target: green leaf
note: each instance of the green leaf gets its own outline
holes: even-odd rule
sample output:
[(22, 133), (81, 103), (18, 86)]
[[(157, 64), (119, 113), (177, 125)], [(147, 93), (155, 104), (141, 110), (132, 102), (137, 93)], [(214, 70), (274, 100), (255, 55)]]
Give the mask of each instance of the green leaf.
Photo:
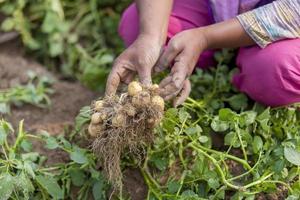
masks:
[(185, 129), (185, 132), (189, 135), (198, 135), (203, 132), (202, 128), (198, 125), (197, 125), (193, 127), (189, 127)]
[(180, 108), (182, 109), (179, 109), (179, 114), (178, 112), (179, 116), (179, 119), (182, 124), (185, 120), (186, 120), (192, 117), (190, 115), (184, 108)]
[(220, 109), (219, 112), (219, 119), (223, 121), (232, 121), (233, 119), (236, 115), (231, 109), (227, 108), (222, 108), (224, 109)]
[(11, 124), (3, 120), (1, 120), (0, 123), (0, 146), (1, 144), (2, 146), (7, 139), (7, 135), (10, 133), (8, 132), (13, 132), (13, 128), (12, 128)]
[(29, 161), (25, 161), (23, 166), (26, 173), (32, 177), (33, 178), (35, 178), (35, 174), (32, 164), (33, 163)]
[(201, 143), (205, 143), (209, 141), (209, 138), (206, 136), (201, 136), (200, 135), (199, 140)]
[(39, 159), (40, 154), (37, 152), (28, 152), (30, 153), (25, 153), (21, 155), (23, 161), (24, 160), (28, 160), (33, 162), (37, 161), (38, 157)]
[(88, 162), (88, 158), (87, 158), (85, 153), (84, 150), (83, 150), (78, 147), (74, 147), (72, 153), (71, 151), (70, 156), (71, 160), (72, 160), (77, 163), (82, 164), (84, 164)]
[(46, 140), (46, 144), (45, 147), (49, 149), (55, 149), (59, 147), (59, 145), (56, 139), (57, 138), (52, 137), (48, 137)]
[(31, 141), (27, 140), (28, 139), (23, 139), (20, 146), (21, 146), (21, 147), (24, 151), (29, 152), (32, 150), (32, 145)]
[(79, 113), (76, 117), (75, 120), (75, 129), (76, 131), (80, 131), (83, 126), (83, 125), (87, 124), (90, 120), (91, 110), (90, 106), (85, 106), (80, 109)]
[(26, 176), (25, 173), (22, 172), (21, 174), (16, 177), (16, 179), (18, 182), (17, 186), (18, 187), (14, 188), (22, 192), (24, 196), (24, 199), (29, 199), (30, 195), (30, 194), (34, 192), (34, 187), (29, 177)]
[(166, 157), (162, 156), (159, 154), (155, 155), (152, 155), (152, 156), (151, 160), (153, 161), (155, 166), (160, 170), (163, 171), (167, 168), (168, 164), (168, 159)]
[(224, 144), (229, 146), (232, 145), (234, 145), (232, 146), (236, 148), (240, 147), (240, 144), (237, 137), (235, 132), (231, 132), (227, 134), (226, 134), (224, 138)]
[(11, 195), (14, 189), (14, 177), (12, 176), (8, 173), (5, 173), (0, 175), (0, 200), (5, 200), (9, 199), (9, 198)]
[(14, 19), (9, 17), (7, 18), (3, 21), (1, 25), (1, 29), (5, 31), (5, 32), (12, 31), (15, 25)]
[(63, 191), (60, 187), (57, 182), (53, 177), (44, 175), (40, 175), (36, 176), (36, 179), (39, 184), (55, 199), (62, 199), (64, 198)]
[(105, 184), (104, 184), (103, 180), (99, 180), (95, 182), (92, 189), (93, 196), (95, 200), (105, 200), (106, 198)]
[(274, 163), (274, 164), (272, 168), (276, 173), (280, 174), (283, 170), (285, 166), (285, 164), (286, 164), (284, 159), (280, 159), (278, 160)]
[(228, 122), (224, 121), (222, 121), (218, 118), (220, 117), (215, 117), (212, 122), (211, 124), (211, 128), (215, 131), (218, 132), (222, 132), (226, 131), (229, 127), (229, 126)]
[(78, 168), (70, 168), (69, 171), (69, 175), (70, 173), (71, 180), (74, 185), (79, 187), (83, 185), (85, 183), (86, 175), (85, 176), (84, 171)]
[(177, 119), (178, 110), (174, 108), (169, 108), (171, 109), (168, 109), (165, 113), (164, 117), (162, 121), (163, 122), (162, 125), (163, 129), (164, 129), (168, 132), (172, 132), (177, 124), (178, 118)]
[(5, 114), (11, 113), (10, 112), (10, 106), (6, 103), (0, 103), (0, 113)]
[(243, 112), (241, 115), (241, 116), (244, 120), (245, 125), (248, 126), (251, 124), (253, 124), (255, 121), (257, 114), (255, 111), (246, 111), (248, 112)]
[(295, 149), (291, 147), (284, 147), (284, 155), (287, 160), (291, 163), (295, 165), (300, 166), (300, 152)]
[(268, 132), (270, 129), (269, 121), (271, 116), (270, 113), (270, 108), (265, 109), (256, 119), (257, 119), (257, 120), (260, 124), (263, 130)]
[(220, 186), (220, 185), (219, 181), (215, 178), (210, 178), (208, 181), (208, 183), (209, 187), (210, 187), (215, 190)]
[(245, 109), (248, 105), (248, 99), (246, 95), (241, 93), (242, 94), (238, 94), (233, 96), (228, 99), (228, 102), (230, 105), (234, 110), (238, 110)]
[(168, 191), (169, 193), (173, 194), (177, 193), (177, 192), (179, 189), (181, 185), (180, 184), (178, 181), (170, 181), (170, 183), (169, 181), (167, 185)]
[(95, 64), (91, 63), (84, 63), (84, 68), (83, 72), (80, 77), (80, 81), (85, 85), (91, 89), (94, 90), (101, 91), (105, 88), (103, 88), (107, 75), (109, 71), (103, 66), (95, 66)]
[(263, 142), (260, 136), (254, 136), (253, 142), (252, 146), (253, 144), (253, 151), (256, 155), (257, 154), (262, 150), (263, 146)]

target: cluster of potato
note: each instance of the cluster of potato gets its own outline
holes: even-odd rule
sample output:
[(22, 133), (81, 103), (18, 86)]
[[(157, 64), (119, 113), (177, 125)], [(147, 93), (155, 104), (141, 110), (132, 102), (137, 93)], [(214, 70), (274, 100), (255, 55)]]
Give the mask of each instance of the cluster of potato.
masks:
[(164, 100), (158, 95), (159, 91), (159, 85), (144, 86), (135, 81), (129, 84), (127, 91), (119, 96), (107, 96), (100, 100), (95, 101), (92, 105), (92, 109), (91, 122), (88, 128), (88, 132), (93, 139), (93, 150), (103, 161), (104, 170), (106, 171), (110, 180), (114, 182), (119, 181), (121, 176), (120, 163), (120, 156), (126, 151), (137, 153), (142, 144), (146, 144), (152, 141), (153, 137), (153, 130), (160, 122), (162, 118), (164, 109)]

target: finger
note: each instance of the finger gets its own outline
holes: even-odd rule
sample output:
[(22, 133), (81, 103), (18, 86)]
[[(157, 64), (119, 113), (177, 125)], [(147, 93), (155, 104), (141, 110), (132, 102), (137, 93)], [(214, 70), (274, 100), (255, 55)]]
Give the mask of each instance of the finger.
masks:
[(176, 97), (181, 91), (182, 90), (177, 90), (177, 91), (172, 93), (164, 98), (165, 101), (168, 101)]
[(160, 93), (160, 96), (166, 100), (165, 98), (170, 95), (176, 92), (181, 90), (181, 87), (180, 89), (176, 88), (173, 84), (170, 84), (165, 87), (166, 88), (161, 89), (159, 95)]
[(175, 100), (174, 98), (173, 106), (176, 107), (179, 105), (181, 105), (188, 97), (191, 91), (191, 84), (189, 80), (187, 78), (184, 83), (183, 88), (179, 95)]
[(187, 76), (187, 71), (188, 69), (184, 65), (180, 59), (178, 59), (179, 61), (175, 63), (175, 64), (172, 69), (171, 74), (171, 76), (165, 79), (165, 81), (160, 85), (161, 87), (160, 95), (166, 100), (168, 100), (172, 97), (173, 97), (176, 92), (176, 97), (178, 93), (179, 90), (180, 92), (182, 88), (185, 80)]
[(162, 80), (159, 85), (159, 88), (163, 89), (163, 88), (169, 84), (172, 80), (172, 76), (168, 76)]
[(164, 71), (167, 67), (171, 65), (172, 61), (175, 59), (178, 54), (180, 54), (183, 49), (181, 45), (176, 41), (178, 40), (170, 40), (170, 41), (167, 47), (159, 59), (159, 60), (154, 68), (154, 71), (158, 73)]
[(122, 75), (126, 72), (126, 69), (121, 66), (122, 65), (115, 64), (112, 69), (111, 73), (109, 74), (106, 86), (106, 89), (105, 94), (109, 96), (115, 94), (120, 83)]
[(147, 85), (151, 85), (152, 81), (151, 76), (151, 68), (149, 67), (144, 67), (139, 70), (138, 71), (139, 78), (141, 83), (144, 85), (149, 86)]
[(179, 58), (177, 62), (174, 65), (171, 71), (172, 75), (172, 82), (176, 88), (181, 89), (184, 82), (188, 74), (188, 68), (187, 64), (184, 60), (184, 58)]

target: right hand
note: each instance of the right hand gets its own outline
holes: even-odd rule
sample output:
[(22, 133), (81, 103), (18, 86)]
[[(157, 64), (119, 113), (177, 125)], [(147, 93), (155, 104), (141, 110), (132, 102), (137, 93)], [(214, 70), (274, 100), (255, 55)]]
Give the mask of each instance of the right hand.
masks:
[(139, 77), (139, 81), (143, 84), (148, 85), (152, 83), (151, 77), (151, 73), (152, 69), (156, 63), (159, 58), (162, 47), (159, 41), (154, 38), (150, 36), (140, 35), (123, 53), (118, 56), (114, 62), (112, 69), (109, 75), (106, 87), (106, 95), (111, 95), (115, 94), (120, 83), (121, 82), (128, 84), (133, 80), (137, 73)]

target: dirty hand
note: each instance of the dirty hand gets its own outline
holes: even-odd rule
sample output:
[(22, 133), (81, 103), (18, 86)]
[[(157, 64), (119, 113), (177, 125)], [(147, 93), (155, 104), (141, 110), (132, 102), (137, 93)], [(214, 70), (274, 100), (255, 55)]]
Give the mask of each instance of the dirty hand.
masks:
[(151, 73), (152, 69), (157, 61), (159, 57), (162, 46), (155, 38), (148, 36), (140, 35), (131, 46), (128, 47), (115, 61), (113, 65), (112, 70), (109, 75), (106, 87), (106, 95), (111, 95), (115, 93), (121, 81), (122, 82), (127, 84), (133, 80), (136, 74), (138, 74), (140, 82), (146, 85), (151, 84)]
[(174, 99), (173, 104), (175, 107), (183, 103), (189, 95), (191, 89), (191, 85), (188, 78), (192, 73), (199, 57), (202, 52), (207, 48), (207, 44), (205, 36), (201, 28), (184, 31), (174, 36), (169, 42), (168, 46), (162, 54), (159, 60), (154, 69), (155, 72), (160, 72), (171, 66), (171, 72), (166, 78), (161, 81), (160, 86), (160, 93), (162, 97), (166, 100)]

